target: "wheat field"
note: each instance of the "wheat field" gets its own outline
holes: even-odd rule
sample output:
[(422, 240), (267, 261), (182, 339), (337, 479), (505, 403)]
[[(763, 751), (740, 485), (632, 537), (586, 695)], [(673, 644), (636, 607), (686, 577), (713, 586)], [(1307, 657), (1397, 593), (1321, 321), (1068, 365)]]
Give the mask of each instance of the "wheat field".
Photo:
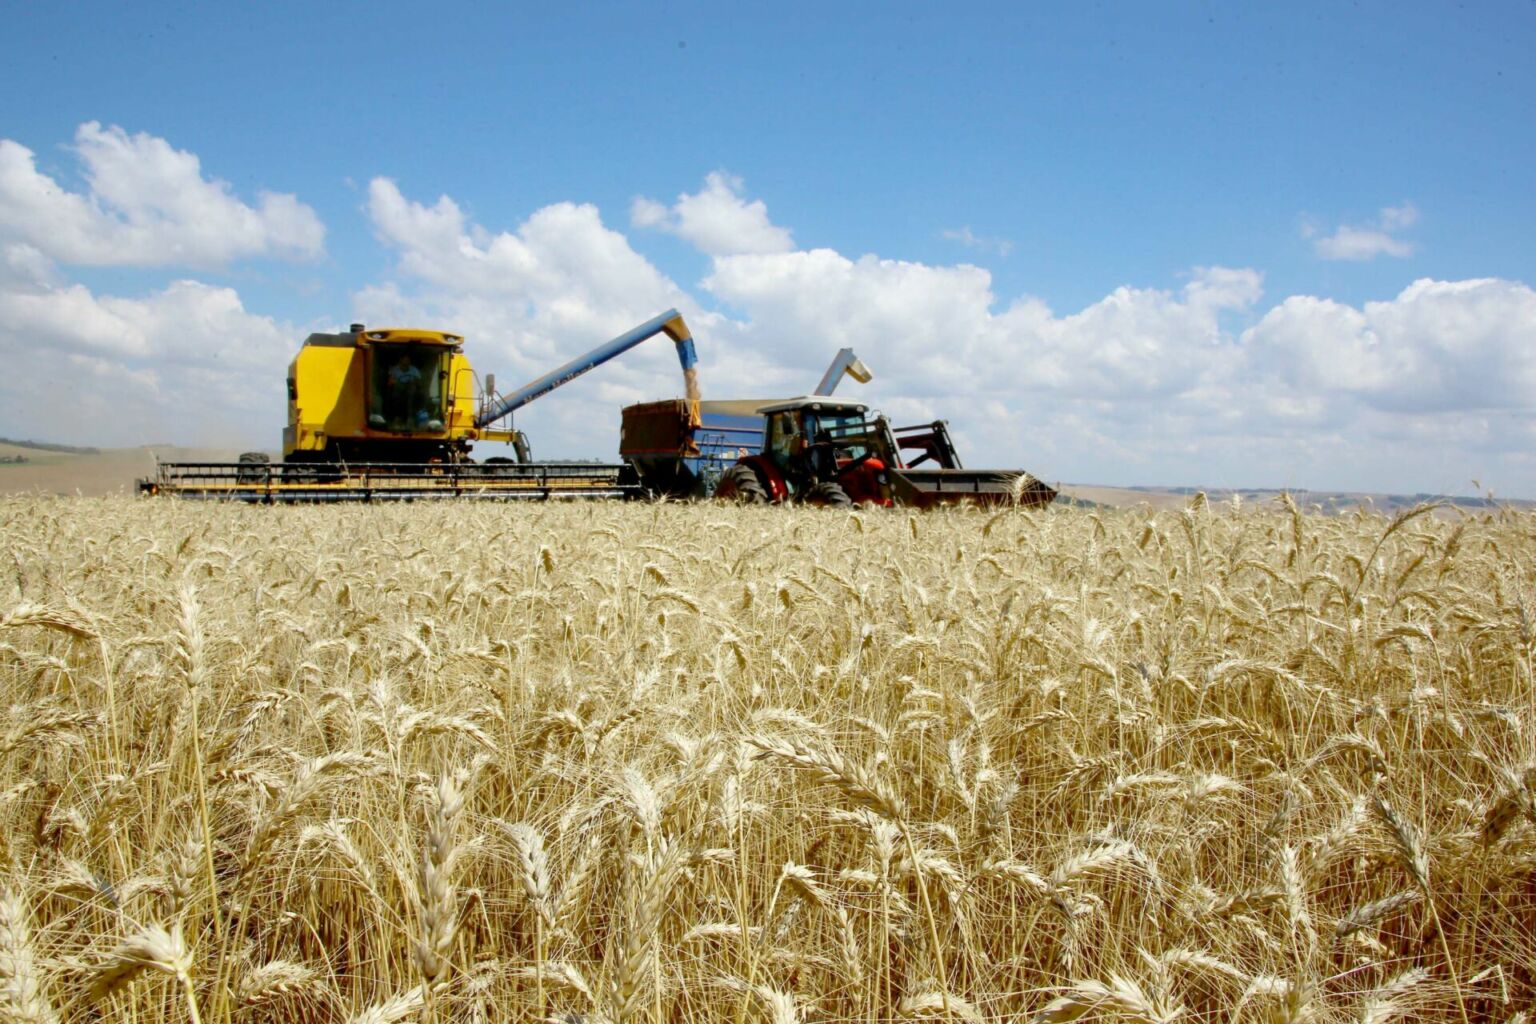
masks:
[(0, 666), (6, 718), (0, 725), (0, 1019), (7, 1021), (553, 1021), (572, 1024), (732, 1021), (1526, 1021), (1536, 998), (1536, 693), (1533, 683), (1536, 515), (1423, 509), (1396, 517), (1193, 504), (1183, 511), (861, 511), (629, 504), (248, 509), (145, 500), (0, 498)]

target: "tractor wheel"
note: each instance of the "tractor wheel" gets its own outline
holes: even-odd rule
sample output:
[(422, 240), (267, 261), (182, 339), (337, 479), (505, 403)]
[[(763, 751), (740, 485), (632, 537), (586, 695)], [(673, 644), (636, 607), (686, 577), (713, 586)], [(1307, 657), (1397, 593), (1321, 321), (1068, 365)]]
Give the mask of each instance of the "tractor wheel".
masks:
[(237, 483), (261, 483), (266, 481), (269, 476), (270, 457), (265, 452), (247, 452), (239, 455), (238, 460)]
[(809, 487), (801, 499), (803, 503), (820, 507), (841, 508), (849, 508), (853, 505), (851, 499), (845, 490), (836, 483), (828, 482), (818, 482)]
[(498, 456), (485, 459), (485, 474), (491, 476), (510, 476), (515, 474), (509, 467), (515, 464), (513, 459)]
[(768, 502), (767, 494), (753, 469), (746, 465), (736, 465), (727, 470), (722, 476), (715, 490), (715, 497), (722, 500), (733, 501), (743, 504), (764, 504)]

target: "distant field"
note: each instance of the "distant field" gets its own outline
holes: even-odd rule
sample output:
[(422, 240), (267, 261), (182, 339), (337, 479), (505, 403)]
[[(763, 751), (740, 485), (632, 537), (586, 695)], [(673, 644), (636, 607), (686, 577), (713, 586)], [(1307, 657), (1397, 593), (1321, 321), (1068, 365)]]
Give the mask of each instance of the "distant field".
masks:
[(157, 500), (0, 497), (0, 851), (0, 1002), (5, 1020), (681, 1022), (748, 1021), (1517, 1021), (1536, 1001), (1535, 515), (1528, 512), (1309, 515), (1274, 505), (1093, 510), (892, 512), (633, 504), (245, 508)]
[[(240, 452), (232, 449), (195, 449), (164, 446), (101, 450), (86, 454), (65, 453), (0, 443), (0, 457), (19, 455), (26, 458), (26, 464), (0, 463), (0, 494), (39, 494), (97, 496), (133, 492), (137, 480), (152, 475), (156, 456), (162, 461), (234, 461)], [(1183, 507), (1195, 492), (1195, 488), (1113, 487), (1090, 484), (1060, 484), (1062, 495), (1081, 502), (1114, 507), (1148, 506), (1159, 510)], [(1428, 495), (1376, 495), (1359, 492), (1298, 492), (1294, 499), (1305, 508), (1317, 507), (1325, 511), (1348, 510), (1364, 506), (1389, 515), (1434, 498)], [(1281, 492), (1248, 490), (1233, 492), (1211, 491), (1208, 496), (1212, 502), (1230, 502), (1234, 496), (1249, 506), (1275, 503)], [(1480, 498), (1447, 499), (1469, 510), (1489, 504)], [(1521, 501), (1496, 503), (1526, 508), (1536, 507), (1536, 503)]]
[(106, 449), (91, 453), (68, 453), (0, 443), (0, 456), (22, 456), (25, 463), (0, 462), (0, 494), (27, 494), (101, 496), (116, 493), (132, 493), (137, 480), (153, 474), (156, 455), (163, 461), (233, 461), (239, 453), (232, 450), (187, 449), (170, 446)]

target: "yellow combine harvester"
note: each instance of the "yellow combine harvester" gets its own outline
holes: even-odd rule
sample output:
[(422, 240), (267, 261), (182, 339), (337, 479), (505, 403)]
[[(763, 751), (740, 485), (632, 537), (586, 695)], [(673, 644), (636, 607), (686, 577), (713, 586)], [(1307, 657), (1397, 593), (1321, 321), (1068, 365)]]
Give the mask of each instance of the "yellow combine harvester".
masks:
[[(493, 427), (517, 409), (662, 332), (675, 341), (687, 388), (687, 401), (696, 418), (699, 399), (694, 343), (682, 315), (671, 309), (505, 396), (496, 394), (493, 376), (480, 381), (463, 351), (463, 337), (451, 333), (407, 328), (372, 329), (354, 323), (346, 333), (311, 333), (287, 370), (288, 422), (283, 432), (283, 460), (275, 466), (264, 453), (245, 453), (237, 463), (160, 463), (153, 478), (139, 482), (144, 493), (257, 502), (411, 500), (444, 497), (494, 498), (629, 497), (642, 493), (631, 469), (620, 464), (532, 462), (527, 437), (511, 427)], [(476, 441), (512, 443), (517, 459), (494, 458), (478, 464), (469, 454)]]
[(405, 463), (462, 462), (474, 440), (527, 444), (517, 431), (482, 429), (473, 425), (484, 399), (477, 399), (478, 381), (457, 335), (435, 331), (390, 328), (369, 331), (355, 323), (347, 334), (311, 334), (287, 370), (288, 423), (283, 432), (284, 463)]

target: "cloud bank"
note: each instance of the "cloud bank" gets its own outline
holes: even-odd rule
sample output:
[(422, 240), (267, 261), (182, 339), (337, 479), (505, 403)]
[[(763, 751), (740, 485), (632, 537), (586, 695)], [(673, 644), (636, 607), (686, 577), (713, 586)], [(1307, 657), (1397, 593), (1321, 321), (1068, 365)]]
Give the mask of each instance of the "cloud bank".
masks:
[[(369, 183), (365, 215), (392, 268), (352, 293), (352, 306), (330, 320), (439, 326), (465, 333), (477, 367), (514, 386), (672, 305), (682, 309), (698, 335), (706, 397), (782, 396), (806, 391), (838, 348), (852, 346), (877, 374), (874, 383), (844, 387), (902, 422), (948, 417), (971, 465), (1024, 466), (1051, 480), (1465, 492), (1476, 477), (1509, 494), (1535, 495), (1536, 294), (1526, 283), (1497, 279), (1412, 281), (1394, 295), (1355, 306), (1317, 295), (1266, 296), (1258, 268), (1189, 267), (1172, 286), (1123, 285), (1082, 309), (1059, 312), (1033, 295), (998, 296), (988, 269), (800, 248), (739, 179), (718, 171), (668, 204), (641, 198), (628, 210), (633, 239), (587, 203), (552, 203), (509, 228), (476, 224), (452, 197), (410, 197), (383, 175)], [(295, 196), (243, 200), (201, 170), (198, 159), (158, 139), (85, 124), (75, 140), (86, 186), (73, 193), (39, 172), (30, 151), (0, 140), (0, 347), (14, 371), (1, 385), (5, 432), (104, 443), (190, 437), (178, 407), (205, 409), (201, 422), (243, 423), (243, 443), (273, 443), (282, 419), (281, 370), (308, 328), (246, 307), (237, 292), (185, 272), (230, 259), (308, 258), (322, 250), (324, 226)], [(620, 404), (682, 392), (672, 347), (657, 339), (518, 413), (542, 457), (612, 456)], [(174, 268), (164, 283), (139, 296), (99, 295), (74, 278), (72, 267), (118, 263)], [(687, 286), (673, 280), (635, 246), (654, 229), (674, 234), (709, 259), (707, 273)], [(237, 242), (209, 242), (181, 197), (248, 227)], [(83, 410), (60, 423), (57, 396), (26, 381), (65, 381)], [(1410, 227), (1417, 213), (1407, 206), (1385, 210), (1373, 228), (1390, 234)]]
[(165, 441), (240, 443), (251, 440), (254, 415), (273, 423), (283, 407), (273, 385), (294, 344), (294, 328), (246, 310), (236, 290), (177, 275), (142, 296), (98, 295), (68, 272), (73, 267), (165, 268), (175, 274), (256, 258), (313, 260), (323, 252), (324, 227), (313, 209), (289, 195), (261, 191), (253, 204), (236, 197), (228, 184), (203, 174), (198, 156), (173, 148), (163, 139), (90, 122), (80, 126), (69, 150), (79, 167), (83, 187), (76, 192), (38, 170), (34, 152), (11, 140), (0, 138), (0, 345), (7, 371), (0, 379), (4, 432), (12, 436), (107, 444)]
[(34, 152), (13, 141), (0, 139), (0, 232), (60, 262), (78, 265), (209, 267), (256, 256), (312, 258), (323, 252), (324, 228), (314, 211), (291, 195), (261, 192), (254, 206), (235, 198), (228, 183), (203, 177), (198, 156), (172, 148), (165, 140), (91, 122), (79, 126), (71, 151), (79, 162), (86, 189), (74, 193), (37, 169)]

